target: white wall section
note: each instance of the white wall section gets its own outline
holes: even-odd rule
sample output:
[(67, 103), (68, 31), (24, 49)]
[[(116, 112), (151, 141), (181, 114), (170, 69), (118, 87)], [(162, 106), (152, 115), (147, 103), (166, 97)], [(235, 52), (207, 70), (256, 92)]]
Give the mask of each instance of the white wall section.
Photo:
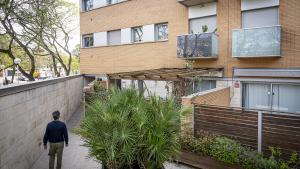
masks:
[(94, 33), (94, 46), (103, 46), (107, 45), (107, 32), (96, 32), (98, 33)]
[(126, 29), (121, 29), (121, 44), (127, 44), (131, 43), (131, 28), (124, 28)]
[(84, 11), (83, 9), (83, 5), (82, 1), (84, 0), (79, 0), (79, 4), (80, 12)]
[(242, 11), (247, 10), (262, 8), (277, 6), (279, 6), (279, 0), (242, 0), (241, 3), (241, 9)]
[(143, 28), (143, 41), (146, 42), (153, 41), (155, 40), (154, 31), (154, 24), (150, 24), (152, 25), (144, 25)]
[(215, 2), (211, 2), (213, 3), (207, 3), (202, 5), (198, 5), (189, 7), (188, 11), (189, 15), (189, 19), (202, 17), (207, 16), (216, 15), (217, 13), (217, 3)]
[[(93, 7), (92, 9), (98, 8), (102, 7), (107, 6), (107, 0), (93, 0)], [(83, 0), (79, 0), (80, 11), (82, 12), (84, 11)], [(128, 0), (115, 0), (111, 2), (113, 3), (112, 4), (123, 2)]]
[(93, 8), (98, 8), (104, 6), (106, 6), (107, 3), (106, 0), (93, 0)]

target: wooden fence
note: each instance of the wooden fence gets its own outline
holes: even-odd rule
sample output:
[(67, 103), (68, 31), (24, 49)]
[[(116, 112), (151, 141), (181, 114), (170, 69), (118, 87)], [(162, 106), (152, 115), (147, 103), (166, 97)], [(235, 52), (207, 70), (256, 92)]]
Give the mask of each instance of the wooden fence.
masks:
[(289, 156), (293, 151), (300, 152), (300, 114), (284, 113), (248, 110), (240, 108), (225, 107), (221, 107), (206, 105), (194, 105), (193, 118), (193, 130), (196, 137), (201, 131), (206, 131), (229, 137), (238, 141), (244, 145), (268, 154), (269, 146), (278, 147), (281, 149), (283, 156)]

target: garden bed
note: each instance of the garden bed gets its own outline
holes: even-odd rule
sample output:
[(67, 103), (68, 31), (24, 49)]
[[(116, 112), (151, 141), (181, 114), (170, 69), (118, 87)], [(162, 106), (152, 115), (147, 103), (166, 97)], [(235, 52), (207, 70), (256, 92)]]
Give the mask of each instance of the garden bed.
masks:
[(196, 168), (205, 169), (241, 169), (241, 167), (230, 165), (216, 160), (210, 157), (204, 156), (200, 156), (194, 153), (189, 152), (185, 151), (182, 151), (174, 160), (180, 163), (188, 165)]

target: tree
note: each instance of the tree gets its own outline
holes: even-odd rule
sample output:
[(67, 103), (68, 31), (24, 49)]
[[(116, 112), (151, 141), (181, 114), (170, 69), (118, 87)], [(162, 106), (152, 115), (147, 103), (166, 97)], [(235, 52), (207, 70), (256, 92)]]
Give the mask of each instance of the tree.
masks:
[(76, 48), (72, 51), (73, 56), (74, 56), (79, 59), (77, 60), (80, 60), (80, 44), (78, 44), (74, 47)]
[[(0, 53), (2, 53), (6, 55), (2, 55), (1, 58), (5, 56), (7, 56), (11, 59), (10, 63), (12, 63), (15, 68), (14, 61), (14, 59), (18, 58), (16, 57), (18, 56), (22, 57), (28, 53), (30, 54), (30, 57), (25, 57), (21, 65), (19, 65), (19, 70), (23, 75), (29, 79), (29, 80), (34, 81), (33, 75), (35, 68), (35, 64), (34, 57), (33, 57), (28, 49), (26, 51), (22, 50), (25, 48), (20, 47), (20, 44), (25, 45), (20, 42), (18, 45), (13, 39), (17, 37), (12, 37), (9, 41), (5, 41), (4, 43), (1, 43)], [(24, 63), (29, 63), (25, 60), (29, 61), (30, 66), (31, 64), (31, 68), (27, 74), (27, 72), (24, 68), (26, 64)], [(6, 40), (8, 40), (7, 38)]]
[[(55, 1), (47, 0), (52, 4), (49, 6), (44, 6), (42, 10), (40, 8), (38, 9), (44, 12), (38, 12), (36, 20), (32, 21), (32, 25), (35, 27), (41, 26), (44, 29), (39, 33), (39, 37), (36, 42), (41, 45), (49, 55), (51, 55), (54, 64), (53, 65), (56, 73), (58, 73), (56, 65), (56, 62), (59, 62), (61, 64), (67, 75), (69, 75), (71, 71), (72, 56), (72, 52), (69, 46), (70, 39), (70, 35), (77, 27), (77, 11), (73, 9), (77, 9), (74, 4), (59, 0)], [(35, 24), (40, 20), (41, 24)], [(64, 60), (65, 56), (67, 56), (68, 60)], [(45, 18), (45, 14), (47, 17)], [(56, 75), (60, 76), (59, 74)]]
[[(69, 46), (70, 38), (70, 33), (75, 30), (77, 25), (75, 23), (76, 15), (75, 7), (70, 3), (60, 0), (4, 0), (0, 7), (0, 23), (1, 21), (0, 30), (1, 36), (6, 36), (10, 44), (5, 48), (1, 47), (0, 52), (5, 53), (12, 59), (17, 57), (14, 52), (14, 48), (17, 48), (23, 52), (22, 54), (29, 60), (31, 69), (27, 72), (20, 66), (20, 70), (24, 76), (28, 77), (30, 80), (34, 80), (33, 75), (36, 68), (36, 59), (40, 57), (49, 57), (51, 58), (54, 70), (57, 76), (61, 76), (57, 70), (57, 63), (59, 62), (65, 70), (66, 74), (69, 75), (71, 70), (72, 54)], [(68, 57), (68, 60), (64, 62), (61, 53), (65, 53)]]

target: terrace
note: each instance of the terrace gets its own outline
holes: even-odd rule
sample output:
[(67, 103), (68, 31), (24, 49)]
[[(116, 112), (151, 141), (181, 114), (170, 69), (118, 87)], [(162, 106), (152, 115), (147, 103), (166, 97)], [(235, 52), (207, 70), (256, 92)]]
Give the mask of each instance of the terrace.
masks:
[[(42, 149), (42, 135), (46, 124), (51, 119), (49, 113), (55, 110), (60, 110), (62, 114), (62, 121), (68, 121), (68, 125), (70, 132), (70, 146), (65, 149), (64, 162), (64, 167), (71, 168), (100, 168), (101, 164), (85, 157), (88, 155), (88, 148), (80, 146), (84, 143), (80, 136), (73, 133), (75, 127), (78, 126), (85, 115), (85, 111), (81, 101), (85, 99), (84, 93), (93, 93), (95, 82), (91, 83), (91, 81), (81, 75), (29, 83), (23, 85), (6, 87), (0, 90), (0, 100), (1, 106), (0, 111), (1, 119), (0, 124), (1, 134), (1, 167), (17, 168), (20, 167), (25, 168), (42, 169), (47, 167), (47, 152)], [(192, 132), (195, 138), (201, 138), (204, 131), (235, 140), (239, 142), (242, 146), (248, 147), (257, 152), (262, 152), (266, 155), (270, 153), (268, 147), (272, 146), (281, 148), (283, 158), (287, 158), (294, 151), (299, 151), (300, 149), (298, 142), (300, 133), (300, 118), (299, 114), (274, 112), (263, 110), (251, 110), (229, 107), (230, 97), (230, 88), (224, 88), (218, 88), (197, 93), (187, 96), (181, 98), (181, 106), (193, 106), (191, 117), (190, 115), (183, 118), (181, 123), (183, 132)], [(120, 79), (124, 78), (134, 80), (134, 79), (171, 80), (176, 83), (185, 78), (191, 77), (195, 74), (200, 74), (204, 76), (209, 74), (217, 76), (220, 73), (218, 69), (197, 69), (193, 70), (179, 69), (158, 69), (145, 71), (110, 74), (109, 78), (111, 86), (114, 79)], [(191, 147), (186, 147), (187, 143), (183, 141), (182, 145), (183, 147), (181, 155), (177, 156), (174, 160), (196, 168), (210, 167), (219, 168), (235, 168), (235, 166), (224, 163), (217, 160), (217, 156), (210, 157), (197, 154)], [(168, 162), (164, 166), (171, 169), (180, 168), (185, 169), (189, 167)], [(106, 87), (107, 83), (103, 81), (102, 85)], [(17, 126), (20, 130), (14, 130)], [(12, 130), (6, 131), (7, 127)]]

